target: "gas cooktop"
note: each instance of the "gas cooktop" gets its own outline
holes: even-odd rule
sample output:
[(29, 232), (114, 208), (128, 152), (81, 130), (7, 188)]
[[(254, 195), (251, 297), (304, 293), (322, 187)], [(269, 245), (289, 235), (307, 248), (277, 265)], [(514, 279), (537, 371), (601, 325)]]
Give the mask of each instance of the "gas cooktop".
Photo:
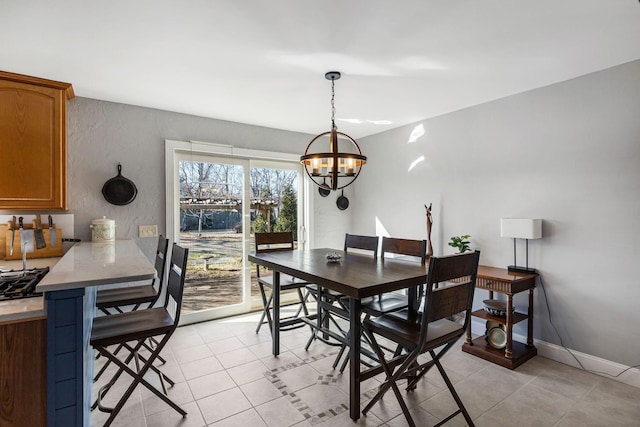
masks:
[(41, 296), (43, 292), (35, 292), (36, 286), (40, 281), (49, 271), (49, 267), (43, 268), (35, 268), (24, 270), (0, 270), (0, 301)]

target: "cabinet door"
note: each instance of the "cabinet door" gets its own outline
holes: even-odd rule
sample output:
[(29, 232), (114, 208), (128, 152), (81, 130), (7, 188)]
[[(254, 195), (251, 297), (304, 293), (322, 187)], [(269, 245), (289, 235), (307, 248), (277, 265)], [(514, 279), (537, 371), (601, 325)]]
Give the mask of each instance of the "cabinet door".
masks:
[(67, 209), (66, 178), (66, 102), (65, 93), (60, 89), (4, 80), (0, 80), (0, 209)]

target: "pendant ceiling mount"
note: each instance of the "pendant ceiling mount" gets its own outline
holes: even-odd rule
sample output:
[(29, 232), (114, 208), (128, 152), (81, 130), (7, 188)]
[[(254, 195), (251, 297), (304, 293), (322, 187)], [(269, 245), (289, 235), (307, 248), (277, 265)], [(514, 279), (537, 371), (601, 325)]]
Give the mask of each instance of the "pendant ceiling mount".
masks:
[(335, 80), (340, 79), (341, 73), (337, 71), (330, 71), (325, 74), (325, 78), (331, 81), (331, 130), (320, 134), (313, 138), (307, 147), (305, 154), (301, 157), (301, 161), (309, 178), (320, 187), (328, 187), (332, 190), (342, 189), (355, 181), (367, 159), (362, 153), (359, 146), (353, 138), (346, 134), (338, 131), (335, 122)]

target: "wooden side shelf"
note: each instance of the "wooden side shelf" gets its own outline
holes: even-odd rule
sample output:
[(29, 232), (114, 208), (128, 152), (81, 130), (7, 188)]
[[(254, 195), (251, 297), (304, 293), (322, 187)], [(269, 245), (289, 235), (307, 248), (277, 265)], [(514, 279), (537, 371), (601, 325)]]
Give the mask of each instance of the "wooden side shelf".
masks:
[(504, 350), (495, 349), (487, 343), (483, 335), (472, 340), (472, 343), (464, 343), (462, 347), (463, 351), (485, 359), (499, 365), (510, 369), (514, 369), (533, 357), (538, 353), (536, 347), (529, 347), (524, 344), (517, 341), (513, 341), (513, 358), (509, 359), (505, 357)]
[[(533, 344), (533, 295), (537, 274), (510, 273), (505, 269), (483, 266), (479, 266), (476, 285), (476, 289), (488, 291), (490, 300), (494, 298), (494, 293), (504, 294), (507, 298), (506, 308), (507, 312), (506, 317), (493, 316), (483, 309), (472, 311), (472, 316), (496, 322), (504, 325), (507, 337), (505, 349), (497, 349), (488, 344), (483, 336), (471, 340), (471, 321), (469, 324), (466, 335), (466, 340), (462, 347), (463, 351), (510, 369), (514, 369), (537, 354), (537, 350)], [(513, 307), (513, 295), (528, 290), (529, 301), (527, 314), (512, 311)], [(527, 344), (513, 341), (513, 324), (527, 320)]]

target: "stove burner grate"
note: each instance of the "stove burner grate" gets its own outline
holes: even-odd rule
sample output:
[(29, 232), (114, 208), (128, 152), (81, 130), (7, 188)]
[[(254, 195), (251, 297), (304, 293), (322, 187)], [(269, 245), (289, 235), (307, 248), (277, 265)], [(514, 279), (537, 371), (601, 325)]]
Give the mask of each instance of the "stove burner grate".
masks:
[(49, 272), (49, 267), (41, 268), (29, 269), (25, 271), (21, 270), (16, 270), (0, 271), (0, 301), (41, 296), (43, 292), (35, 292), (35, 287), (45, 275)]

